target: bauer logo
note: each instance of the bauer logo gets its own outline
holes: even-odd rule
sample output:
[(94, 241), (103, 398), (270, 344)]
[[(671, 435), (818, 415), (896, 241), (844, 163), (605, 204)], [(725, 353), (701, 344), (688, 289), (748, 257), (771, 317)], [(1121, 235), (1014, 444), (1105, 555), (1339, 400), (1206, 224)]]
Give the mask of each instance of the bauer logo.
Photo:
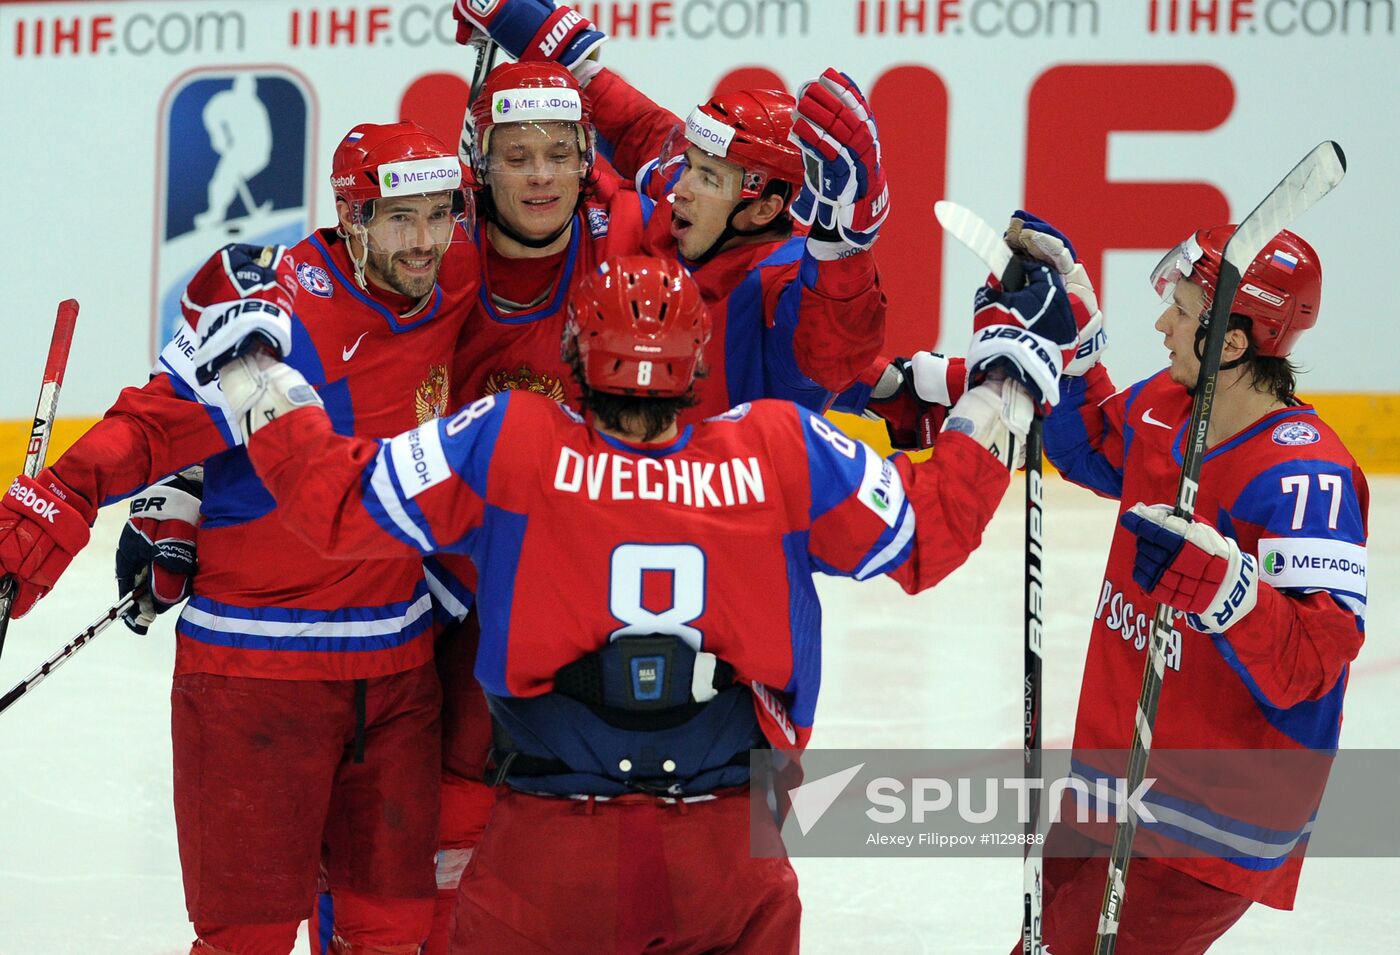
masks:
[(314, 203), (312, 132), (316, 121), (314, 96), (304, 80), (290, 71), (264, 67), (250, 70), (198, 70), (178, 78), (160, 102), (152, 288), (152, 350), (168, 341), (181, 319), (180, 301), (189, 280), (214, 251), (231, 242), (293, 246), (307, 235)]

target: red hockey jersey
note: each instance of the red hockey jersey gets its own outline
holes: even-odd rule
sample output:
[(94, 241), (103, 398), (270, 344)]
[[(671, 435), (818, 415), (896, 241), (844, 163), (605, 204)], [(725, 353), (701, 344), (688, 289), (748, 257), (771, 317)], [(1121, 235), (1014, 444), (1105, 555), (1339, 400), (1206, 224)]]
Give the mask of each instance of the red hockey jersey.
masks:
[[(77, 491), (103, 503), (120, 498), (184, 467), (204, 462), (205, 487), (199, 536), (199, 567), (193, 594), (178, 619), (176, 671), (281, 679), (359, 679), (402, 671), (431, 660), (435, 616), (421, 559), (373, 554), (354, 562), (327, 560), (286, 528), (271, 496), (252, 471), (236, 425), (220, 402), (217, 385), (197, 386), (191, 359), (196, 342), (189, 327), (181, 327), (163, 351), (150, 382), (141, 389), (127, 389), (104, 418), (55, 465), (57, 473)], [(331, 230), (321, 230), (292, 249), (298, 283), (293, 316), (293, 347), (287, 358), (316, 388), (338, 433), (389, 436), (451, 410), (451, 355), (478, 275), (473, 247), (462, 239), (450, 245), (439, 285), (422, 309), (404, 318), (356, 284), (344, 245)]]
[[(1163, 778), (1143, 802), (1161, 818), (1140, 824), (1139, 837), (1166, 849), (1164, 863), (1224, 889), (1276, 907), (1291, 907), (1306, 844), (1338, 738), (1348, 668), (1364, 638), (1368, 490), (1365, 477), (1342, 443), (1309, 405), (1275, 410), (1206, 452), (1202, 466), (1195, 513), (1259, 559), (1258, 605), (1224, 633), (1199, 632), (1179, 616), (1171, 640), (1152, 744), (1151, 776), (1210, 764), (1211, 757), (1174, 757), (1165, 750), (1284, 751), (1282, 762), (1243, 754), (1232, 762), (1252, 778), (1227, 800), (1237, 811), (1221, 812), (1221, 792), (1200, 788), (1201, 780)], [(1191, 395), (1162, 372), (1117, 394), (1101, 365), (1083, 379), (1067, 379), (1045, 429), (1045, 447), (1051, 460), (1068, 479), (1121, 502), (1120, 513), (1136, 503), (1174, 503), (1191, 407)], [(1138, 693), (1155, 605), (1132, 579), (1136, 537), (1117, 525), (1095, 611), (1074, 737), (1076, 772), (1090, 783), (1108, 775), (1087, 750), (1128, 750), (1132, 741)], [(1275, 767), (1304, 767), (1284, 778), (1270, 777)], [(1181, 795), (1193, 787), (1203, 796)]]
[[(804, 234), (784, 240), (771, 240), (729, 248), (691, 270), (713, 319), (713, 337), (708, 349), (710, 377), (701, 390), (702, 405), (691, 420), (713, 415), (739, 403), (763, 397), (781, 397), (821, 411), (874, 361), (883, 343), (886, 302), (880, 287), (873, 253), (865, 252), (834, 260), (816, 260), (807, 248)], [(606, 68), (592, 79), (584, 91), (605, 150), (621, 175), (635, 178), (639, 191), (656, 201), (656, 208), (647, 225), (645, 251), (664, 258), (678, 255), (671, 229), (671, 204), (666, 200), (674, 181), (656, 167), (665, 138), (682, 122)]]
[(533, 395), (516, 393), (483, 398), (455, 416), (380, 442), (341, 439), (316, 409), (296, 411), (261, 429), (251, 440), (251, 460), (291, 524), (321, 552), (340, 555), (464, 554), (480, 573), (477, 602), (482, 632), (475, 673), (487, 692), (501, 697), (547, 694), (558, 669), (625, 633), (670, 633), (731, 663), (741, 679), (755, 684), (759, 718), (777, 745), (801, 746), (810, 730), (820, 681), (820, 610), (811, 577), (818, 572), (865, 579), (886, 572), (911, 592), (931, 586), (961, 564), (976, 546), (1009, 481), (1005, 468), (968, 437), (946, 434), (931, 460), (917, 465), (902, 457), (886, 461), (818, 416), (784, 402), (761, 401), (690, 428), (665, 445), (633, 446), (603, 435), (566, 408)]
[[(486, 395), (513, 390), (531, 391), (558, 401), (578, 402), (579, 390), (559, 354), (570, 295), (579, 279), (592, 273), (605, 258), (636, 253), (640, 249), (645, 218), (652, 210), (652, 202), (618, 181), (610, 170), (600, 169), (596, 197), (584, 203), (574, 217), (573, 232), (542, 303), (521, 311), (504, 311), (492, 298), (501, 277), (493, 279), (486, 248), (485, 226), (479, 222), (474, 240), (483, 266), (483, 277), (471, 302), (471, 313), (464, 321), (455, 359), (454, 409)], [(518, 260), (521, 268), (537, 267), (538, 259)]]

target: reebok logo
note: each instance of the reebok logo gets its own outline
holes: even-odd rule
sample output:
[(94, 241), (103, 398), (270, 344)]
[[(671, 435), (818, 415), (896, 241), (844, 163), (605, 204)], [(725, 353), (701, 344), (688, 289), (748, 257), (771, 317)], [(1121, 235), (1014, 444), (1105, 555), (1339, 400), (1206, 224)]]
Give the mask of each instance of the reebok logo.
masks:
[(58, 512), (58, 503), (43, 498), (33, 489), (23, 485), (16, 479), (9, 488), (8, 495), (14, 498), (20, 510), (30, 510), (40, 519), (45, 520), (52, 524), (56, 524), (56, 516)]

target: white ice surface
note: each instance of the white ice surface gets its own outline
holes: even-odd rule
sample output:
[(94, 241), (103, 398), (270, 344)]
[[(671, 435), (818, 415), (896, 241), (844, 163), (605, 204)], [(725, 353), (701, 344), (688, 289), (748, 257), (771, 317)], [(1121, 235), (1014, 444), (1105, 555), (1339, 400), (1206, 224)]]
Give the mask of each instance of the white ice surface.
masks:
[[(173, 637), (168, 617), (142, 639), (116, 624), (0, 718), (0, 955), (184, 955), (192, 936), (184, 912), (172, 816), (168, 694)], [(978, 554), (933, 592), (909, 599), (891, 582), (821, 581), (826, 624), (823, 688), (813, 746), (838, 748), (1015, 748), (1019, 746), (1021, 484), (1014, 483)], [(799, 859), (806, 953), (1006, 953), (1018, 937), (1020, 859)], [(1399, 859), (1318, 859), (1307, 861), (1294, 913), (1254, 906), (1212, 953), (1239, 955), (1294, 953), (1389, 953), (1400, 950)], [(1086, 493), (1052, 480), (1047, 483), (1048, 607), (1044, 707), (1046, 745), (1068, 742), (1090, 620), (1114, 510)], [(1351, 673), (1342, 743), (1349, 748), (1400, 748), (1395, 728), (1400, 714), (1400, 598), (1392, 589), (1400, 578), (1400, 477), (1372, 480), (1368, 641)], [(92, 542), (55, 591), (29, 616), (12, 624), (0, 664), (0, 691), (14, 685), (114, 600), (111, 563), (122, 514), (110, 507), (99, 521)]]

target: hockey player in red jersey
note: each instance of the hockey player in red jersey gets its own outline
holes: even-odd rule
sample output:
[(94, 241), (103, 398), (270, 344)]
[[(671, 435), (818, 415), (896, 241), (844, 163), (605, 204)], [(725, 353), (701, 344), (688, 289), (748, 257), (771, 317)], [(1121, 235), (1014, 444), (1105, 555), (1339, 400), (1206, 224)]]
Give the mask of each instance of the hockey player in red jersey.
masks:
[[(1317, 321), (1322, 286), (1319, 256), (1303, 238), (1284, 230), (1267, 243), (1246, 271), (1231, 312), (1192, 521), (1171, 517), (1205, 333), (1223, 250), (1234, 226), (1200, 230), (1164, 258), (1152, 280), (1167, 306), (1155, 324), (1170, 355), (1168, 368), (1121, 391), (1112, 384), (1095, 347), (1086, 348), (1061, 383), (1061, 399), (1044, 425), (1046, 453), (1067, 479), (1122, 503), (1092, 628), (1076, 723), (1074, 772), (1088, 784), (1121, 775), (1121, 758), (1132, 742), (1137, 700), (1154, 609), (1161, 602), (1178, 610), (1151, 744), (1154, 785), (1142, 802), (1162, 818), (1140, 821), (1118, 933), (1121, 951), (1178, 955), (1203, 952), (1255, 902), (1291, 909), (1307, 840), (1339, 735), (1347, 672), (1364, 639), (1368, 492), (1365, 477), (1334, 432), (1295, 393), (1295, 370), (1287, 358), (1299, 336)], [(1079, 823), (1067, 809), (1046, 845), (1044, 931), (1047, 952), (1088, 952), (1094, 946), (1112, 826)], [(1044, 223), (1032, 223), (1020, 247), (1067, 272), (1074, 267), (1073, 248)], [(1231, 751), (1231, 777), (1207, 785), (1174, 750)]]
[[(572, 73), (556, 62), (538, 59), (496, 67), (471, 105), (464, 141), (479, 188), (480, 224), (475, 237), (483, 263), (482, 286), (456, 354), (456, 395), (467, 401), (508, 390), (528, 390), (578, 406), (579, 390), (558, 352), (569, 294), (605, 257), (637, 251), (656, 204), (623, 181), (597, 151), (592, 109)], [(837, 302), (826, 312), (799, 281), (787, 287), (755, 277), (735, 290), (732, 319), (710, 350), (718, 358), (698, 391), (700, 402), (681, 413), (684, 424), (725, 410), (735, 403), (767, 396), (793, 397), (816, 409), (825, 406), (832, 394), (799, 372), (802, 335), (792, 323), (831, 321)], [(447, 690), (443, 843), (439, 858), (439, 884), (448, 905), (460, 870), (484, 824), (489, 798), (478, 778), (487, 747), (484, 701), (474, 706), (475, 682), (453, 689), (452, 684), (470, 670), (477, 622), (471, 621), (440, 646), (440, 669)], [(791, 226), (784, 210), (802, 185), (799, 151), (785, 140), (790, 102), (764, 138), (750, 136), (735, 150), (749, 157), (754, 175), (772, 173), (775, 196), (765, 201), (770, 212)], [(462, 608), (471, 603), (460, 582), (430, 566), (429, 572), (441, 592), (456, 591)], [(782, 320), (768, 328), (757, 303), (782, 299)], [(428, 955), (438, 955), (437, 935), (445, 933), (446, 905)], [(856, 324), (878, 339), (879, 324)], [(840, 361), (848, 361), (849, 345), (840, 345)]]
[(596, 132), (586, 103), (572, 74), (555, 63), (502, 64), (491, 71), (470, 107), (471, 128), (463, 134), (478, 188), (480, 220), (475, 236), (484, 268), (481, 286), (456, 356), (461, 398), (467, 400), (508, 389), (530, 390), (561, 401), (578, 397), (557, 354), (568, 294), (606, 256), (638, 252), (651, 204), (595, 157)]
[[(810, 731), (819, 679), (819, 610), (810, 576), (818, 571), (864, 579), (887, 572), (911, 592), (931, 586), (966, 560), (1007, 485), (1036, 391), (1004, 375), (1024, 355), (1013, 346), (987, 352), (931, 461), (883, 460), (815, 415), (786, 402), (760, 401), (694, 426), (678, 425), (678, 412), (690, 403), (710, 325), (695, 285), (674, 262), (637, 256), (609, 262), (573, 295), (564, 349), (579, 378), (588, 419), (532, 394), (485, 396), (453, 417), (380, 442), (339, 438), (294, 370), (261, 353), (225, 364), (238, 333), (202, 344), (198, 360), (220, 365), (223, 393), (247, 425), (253, 464), (298, 530), (325, 554), (438, 553), (472, 561), (480, 575), (477, 606), (483, 623), (476, 673), (491, 701), (506, 787), (461, 885), (454, 951), (641, 953), (660, 941), (668, 951), (796, 951), (799, 913), (793, 873), (786, 861), (750, 855), (746, 749), (764, 744), (800, 750)], [(988, 292), (1005, 322), (1064, 346), (1074, 338), (1059, 276), (1040, 268), (1022, 293)]]
[[(489, 33), (507, 53), (525, 62), (550, 61), (568, 68), (579, 78), (604, 151), (614, 166), (657, 205), (647, 224), (646, 252), (664, 257), (679, 256), (691, 271), (714, 318), (711, 376), (685, 420), (694, 421), (756, 397), (783, 397), (821, 411), (873, 363), (883, 343), (885, 303), (870, 249), (890, 208), (876, 127), (863, 96), (849, 78), (831, 69), (803, 89), (800, 102), (784, 91), (752, 90), (721, 94), (697, 106), (684, 121), (637, 91), (594, 58), (605, 36), (577, 11), (534, 0), (508, 0), (483, 6), (458, 0), (459, 42), (467, 42), (475, 29)], [(794, 235), (794, 222), (811, 226), (810, 235)], [(804, 153), (810, 170), (804, 190)]]
[[(316, 232), (290, 251), (230, 245), (198, 271), (182, 300), (187, 324), (177, 331), (146, 387), (127, 390), (103, 420), (36, 480), (17, 479), (0, 518), (0, 566), (20, 575), (20, 611), (46, 590), (85, 541), (96, 508), (198, 462), (205, 468), (197, 576), (179, 621), (172, 707), (175, 812), (188, 911), (196, 930), (195, 955), (287, 955), (312, 904), (322, 852), (339, 919), (332, 952), (417, 955), (431, 916), (438, 802), (440, 689), (432, 661), (437, 622), (420, 559), (376, 554), (354, 562), (330, 561), (287, 532), (273, 500), (251, 469), (234, 414), (194, 361), (193, 327), (255, 326), (291, 356), (340, 433), (386, 437), (449, 409), (450, 360), (478, 269), (467, 236), (473, 201), (456, 154), (412, 123), (356, 126), (337, 146), (331, 172), (339, 225)], [(190, 492), (182, 485), (179, 514), (137, 526), (150, 550), (126, 555), (131, 580), (190, 570), (167, 562), (185, 549), (160, 545), (190, 537)], [(11, 504), (29, 500), (51, 508), (53, 529), (17, 515)], [(178, 599), (179, 585), (164, 581), (161, 593)], [(131, 570), (146, 558), (156, 567)]]

